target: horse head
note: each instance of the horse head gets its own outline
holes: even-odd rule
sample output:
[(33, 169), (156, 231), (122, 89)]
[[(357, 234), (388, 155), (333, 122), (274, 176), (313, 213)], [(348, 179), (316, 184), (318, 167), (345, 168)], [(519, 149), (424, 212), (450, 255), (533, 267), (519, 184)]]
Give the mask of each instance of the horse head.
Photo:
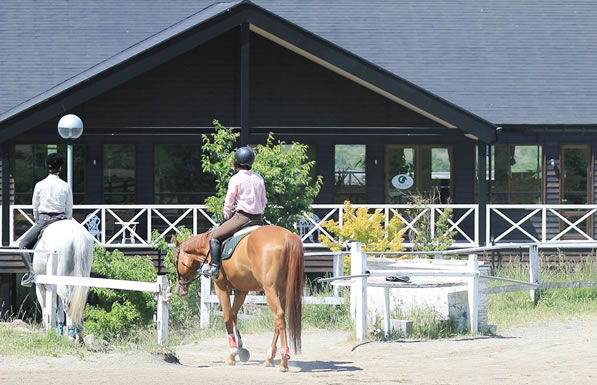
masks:
[(173, 260), (177, 275), (176, 287), (175, 291), (178, 296), (182, 297), (187, 295), (190, 284), (198, 277), (198, 273), (202, 265), (205, 261), (209, 250), (209, 237), (204, 233), (191, 237), (180, 244), (174, 235), (172, 235), (172, 241), (176, 248), (175, 254)]

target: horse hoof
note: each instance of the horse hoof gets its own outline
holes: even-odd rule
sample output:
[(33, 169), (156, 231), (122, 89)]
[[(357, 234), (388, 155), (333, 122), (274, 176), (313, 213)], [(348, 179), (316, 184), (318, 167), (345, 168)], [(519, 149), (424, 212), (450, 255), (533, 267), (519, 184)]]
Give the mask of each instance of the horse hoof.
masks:
[(226, 363), (227, 361), (227, 364), (232, 366), (236, 364), (236, 362), (234, 358), (235, 357), (229, 358), (231, 357), (227, 358)]
[(279, 365), (280, 372), (287, 372), (289, 371), (288, 367), (280, 366)]
[(248, 350), (243, 348), (239, 348), (239, 353), (238, 351), (240, 361), (242, 362), (246, 362), (249, 361), (250, 357), (250, 353)]
[(274, 366), (273, 362), (274, 361), (270, 359), (266, 359), (264, 365), (266, 367), (272, 367)]

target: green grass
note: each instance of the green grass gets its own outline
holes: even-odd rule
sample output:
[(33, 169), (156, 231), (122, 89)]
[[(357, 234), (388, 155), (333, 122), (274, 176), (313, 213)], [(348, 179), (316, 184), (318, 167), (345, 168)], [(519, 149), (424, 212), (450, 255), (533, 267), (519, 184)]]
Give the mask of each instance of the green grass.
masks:
[[(506, 330), (511, 328), (554, 319), (561, 320), (580, 318), (597, 318), (597, 288), (582, 288), (578, 289), (550, 289), (541, 291), (539, 300), (536, 306), (531, 302), (528, 291), (498, 294), (490, 294), (489, 299), (489, 323), (497, 325), (498, 330)], [(597, 280), (597, 258), (594, 254), (577, 263), (566, 262), (561, 257), (551, 261), (541, 258), (540, 263), (540, 282), (580, 281), (585, 280)], [(493, 274), (496, 276), (526, 281), (529, 279), (528, 266), (517, 263), (509, 263)], [(490, 281), (490, 286), (500, 285), (495, 281)]]
[[(537, 306), (531, 302), (528, 291), (489, 295), (489, 324), (496, 324), (499, 332), (511, 328), (555, 319), (562, 320), (581, 318), (597, 319), (597, 288), (559, 289), (542, 290)], [(170, 352), (177, 346), (194, 342), (198, 340), (226, 335), (222, 317), (214, 314), (208, 329), (200, 329), (197, 311), (190, 307), (179, 318), (187, 321), (170, 324), (169, 343), (166, 347), (158, 346), (155, 328), (151, 325), (137, 329), (128, 336), (109, 341), (112, 351), (131, 351)], [(22, 356), (49, 356), (72, 355), (82, 357), (93, 354), (88, 347), (77, 346), (53, 331), (45, 333), (39, 324), (33, 323), (30, 332), (20, 332), (0, 325), (0, 354)], [(387, 338), (379, 328), (381, 320), (369, 338), (379, 340), (405, 338), (429, 339), (450, 337), (458, 334), (453, 320), (444, 320), (431, 308), (415, 308), (405, 312), (393, 311), (393, 318), (414, 320), (413, 333), (407, 337), (394, 332)], [(345, 296), (345, 304), (340, 306), (318, 305), (303, 305), (303, 330), (352, 330), (349, 308), (349, 299)], [(568, 263), (560, 259), (548, 262), (543, 258), (540, 263), (540, 282), (597, 280), (597, 257), (591, 255), (578, 263)], [(254, 317), (239, 320), (239, 329), (245, 334), (271, 332), (273, 328), (273, 315), (266, 306), (260, 306), (261, 311), (253, 311)], [(511, 262), (495, 273), (496, 276), (528, 281), (528, 266)], [(308, 284), (310, 295), (331, 296), (331, 287), (316, 288)], [(490, 285), (499, 285), (498, 281), (490, 281)]]
[(59, 336), (56, 332), (52, 331), (47, 333), (38, 325), (33, 325), (30, 332), (19, 331), (5, 326), (0, 326), (0, 352), (4, 355), (29, 356), (50, 356), (71, 355), (83, 357), (89, 352), (83, 347), (74, 344), (66, 338)]

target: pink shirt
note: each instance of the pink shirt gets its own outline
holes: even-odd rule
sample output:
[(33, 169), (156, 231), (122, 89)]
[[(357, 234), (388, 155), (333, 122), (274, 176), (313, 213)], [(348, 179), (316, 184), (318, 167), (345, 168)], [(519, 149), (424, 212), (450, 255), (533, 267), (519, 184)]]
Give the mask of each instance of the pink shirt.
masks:
[(234, 175), (230, 178), (227, 194), (225, 200), (223, 212), (225, 221), (231, 217), (233, 205), (236, 203), (236, 210), (251, 214), (263, 214), (267, 202), (264, 181), (261, 175), (251, 170), (245, 170), (241, 169)]

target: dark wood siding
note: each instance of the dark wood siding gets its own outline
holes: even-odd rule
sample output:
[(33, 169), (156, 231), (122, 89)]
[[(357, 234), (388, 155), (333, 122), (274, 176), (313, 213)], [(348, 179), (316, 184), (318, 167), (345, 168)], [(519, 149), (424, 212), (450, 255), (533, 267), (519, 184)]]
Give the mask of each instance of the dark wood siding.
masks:
[(268, 40), (258, 35), (252, 35), (251, 74), (251, 126), (347, 127), (412, 127), (417, 126), (436, 127), (438, 124), (378, 94)]

